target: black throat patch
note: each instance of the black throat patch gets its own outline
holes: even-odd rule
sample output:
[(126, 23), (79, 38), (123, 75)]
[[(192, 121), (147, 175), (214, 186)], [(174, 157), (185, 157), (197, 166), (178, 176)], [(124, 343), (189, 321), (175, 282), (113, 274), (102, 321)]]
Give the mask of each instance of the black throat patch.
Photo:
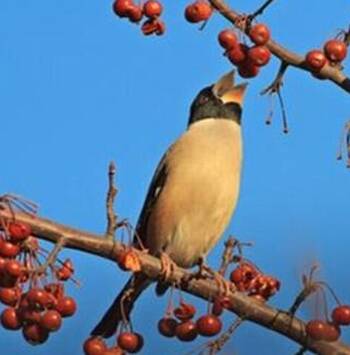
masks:
[(224, 103), (212, 93), (212, 86), (203, 89), (197, 96), (193, 102), (190, 109), (190, 116), (188, 126), (193, 123), (207, 118), (227, 119), (232, 120), (239, 124), (241, 123), (242, 107), (237, 103)]

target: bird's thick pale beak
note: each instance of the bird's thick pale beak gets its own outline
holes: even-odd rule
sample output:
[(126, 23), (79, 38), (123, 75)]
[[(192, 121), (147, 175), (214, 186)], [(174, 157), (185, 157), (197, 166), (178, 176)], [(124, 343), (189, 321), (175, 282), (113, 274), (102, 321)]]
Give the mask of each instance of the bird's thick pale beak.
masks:
[(234, 84), (234, 77), (236, 71), (232, 70), (220, 78), (217, 83), (213, 86), (212, 90), (214, 95), (219, 98), (225, 103), (237, 103), (242, 105), (245, 93), (248, 83), (244, 82), (237, 85)]

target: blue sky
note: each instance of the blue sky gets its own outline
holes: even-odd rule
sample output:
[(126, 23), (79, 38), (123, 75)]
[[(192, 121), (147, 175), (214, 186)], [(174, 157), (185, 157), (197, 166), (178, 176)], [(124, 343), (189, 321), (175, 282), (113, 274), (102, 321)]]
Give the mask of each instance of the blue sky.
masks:
[[(216, 15), (203, 32), (183, 20), (183, 10), (187, 1), (164, 1), (167, 33), (163, 38), (144, 38), (137, 27), (115, 17), (111, 11), (111, 1), (72, 0), (46, 1), (3, 0), (0, 15), (0, 102), (2, 154), (1, 158), (0, 188), (2, 192), (14, 192), (40, 203), (42, 215), (60, 222), (96, 232), (103, 232), (105, 225), (104, 204), (108, 161), (115, 160), (118, 168), (118, 214), (135, 223), (156, 164), (164, 151), (185, 129), (190, 102), (201, 88), (212, 83), (231, 67), (222, 55), (215, 35), (228, 24)], [(282, 282), (281, 292), (271, 302), (278, 307), (288, 307), (299, 289), (301, 269), (315, 259), (322, 265), (322, 275), (335, 289), (340, 298), (349, 303), (348, 271), (349, 263), (348, 213), (350, 186), (350, 172), (343, 163), (335, 160), (340, 132), (349, 115), (347, 95), (330, 83), (315, 80), (306, 73), (291, 69), (287, 72), (284, 90), (291, 132), (287, 136), (282, 133), (278, 107), (272, 127), (264, 124), (269, 101), (258, 94), (272, 79), (278, 67), (278, 60), (273, 60), (250, 85), (244, 108), (243, 126), (245, 159), (240, 202), (228, 231), (245, 241), (254, 241), (255, 246), (247, 253), (263, 270), (278, 277)], [(69, 292), (77, 298), (79, 307), (77, 316), (66, 321), (62, 329), (43, 346), (32, 348), (18, 334), (0, 331), (0, 341), (5, 354), (52, 355), (81, 353), (81, 344), (120, 288), (127, 277), (112, 263), (79, 253), (66, 251), (64, 255), (73, 257), (82, 287), (77, 290), (73, 284)], [(277, 1), (261, 19), (270, 25), (274, 38), (299, 53), (322, 46), (323, 42), (349, 24), (350, 3), (346, 0), (340, 0), (321, 7), (319, 0), (302, 1)], [(149, 290), (137, 305), (133, 326), (146, 336), (146, 346), (142, 354), (180, 354), (196, 346), (165, 340), (157, 334), (155, 327), (165, 307), (166, 299), (156, 299), (153, 290)], [(273, 353), (289, 354), (297, 350), (294, 344), (264, 329), (248, 324), (242, 327), (227, 347), (227, 352), (237, 351), (241, 355)], [(233, 6), (246, 12), (254, 10), (261, 2), (237, 0)], [(212, 265), (218, 265), (221, 243), (211, 254), (209, 260)], [(342, 338), (350, 343), (350, 332), (345, 330)], [(198, 307), (204, 312), (206, 305), (201, 303)]]

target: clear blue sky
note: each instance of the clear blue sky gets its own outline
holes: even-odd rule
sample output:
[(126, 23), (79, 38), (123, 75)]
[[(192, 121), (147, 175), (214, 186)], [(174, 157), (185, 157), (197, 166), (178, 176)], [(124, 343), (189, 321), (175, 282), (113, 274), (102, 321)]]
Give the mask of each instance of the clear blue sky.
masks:
[[(0, 73), (1, 157), (0, 192), (14, 192), (40, 203), (42, 215), (64, 223), (101, 233), (105, 227), (104, 203), (106, 186), (106, 171), (109, 160), (115, 160), (118, 167), (118, 185), (120, 189), (117, 204), (118, 214), (135, 223), (148, 185), (156, 164), (167, 146), (181, 134), (187, 122), (189, 105), (195, 94), (231, 68), (216, 42), (216, 33), (228, 24), (216, 15), (202, 33), (182, 19), (186, 1), (164, 1), (168, 32), (164, 38), (144, 38), (137, 27), (113, 17), (110, 1), (72, 0), (48, 1), (2, 0), (0, 15)], [(242, 240), (255, 241), (255, 247), (247, 253), (263, 270), (277, 276), (282, 282), (281, 293), (271, 302), (278, 307), (288, 307), (299, 288), (300, 273), (304, 265), (318, 259), (322, 266), (322, 274), (345, 302), (349, 302), (349, 217), (350, 171), (335, 159), (341, 129), (349, 115), (349, 97), (334, 85), (314, 80), (305, 73), (292, 69), (287, 73), (284, 94), (287, 106), (291, 132), (287, 137), (282, 133), (278, 110), (273, 125), (267, 128), (264, 123), (269, 101), (258, 92), (271, 81), (279, 64), (275, 59), (250, 86), (246, 101), (243, 122), (245, 154), (243, 180), (239, 206), (227, 233), (232, 233)], [(0, 340), (3, 354), (47, 355), (80, 354), (81, 344), (122, 285), (127, 276), (109, 262), (75, 252), (67, 252), (74, 259), (78, 276), (83, 285), (80, 290), (71, 285), (70, 292), (78, 299), (79, 309), (77, 316), (64, 322), (63, 329), (42, 346), (33, 348), (26, 344), (19, 334), (0, 331)], [(346, 0), (321, 4), (318, 0), (302, 1), (276, 1), (263, 18), (270, 26), (275, 39), (299, 53), (320, 46), (327, 39), (349, 24), (350, 2)], [(146, 345), (142, 354), (178, 354), (195, 347), (161, 338), (154, 328), (165, 306), (165, 299), (156, 299), (152, 289), (138, 302), (133, 325), (146, 336)], [(240, 355), (261, 354), (290, 354), (297, 350), (294, 344), (264, 329), (247, 324), (240, 329), (223, 354), (236, 350)], [(232, 1), (235, 7), (247, 12), (255, 9), (260, 1)], [(221, 245), (211, 253), (210, 264), (217, 265), (221, 249)], [(344, 331), (344, 340), (350, 341), (350, 331)], [(198, 307), (204, 312), (206, 306), (202, 304)]]

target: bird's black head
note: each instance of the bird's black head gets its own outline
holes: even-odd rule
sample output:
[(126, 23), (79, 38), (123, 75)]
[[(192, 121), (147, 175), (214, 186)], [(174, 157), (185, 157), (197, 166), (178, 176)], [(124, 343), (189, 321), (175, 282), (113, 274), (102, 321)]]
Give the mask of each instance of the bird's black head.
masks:
[(208, 118), (226, 119), (233, 120), (240, 124), (242, 111), (242, 102), (247, 84), (244, 83), (234, 86), (234, 72), (231, 71), (220, 79), (216, 84), (207, 87), (201, 90), (191, 105), (190, 114), (188, 125), (190, 125), (198, 121)]

